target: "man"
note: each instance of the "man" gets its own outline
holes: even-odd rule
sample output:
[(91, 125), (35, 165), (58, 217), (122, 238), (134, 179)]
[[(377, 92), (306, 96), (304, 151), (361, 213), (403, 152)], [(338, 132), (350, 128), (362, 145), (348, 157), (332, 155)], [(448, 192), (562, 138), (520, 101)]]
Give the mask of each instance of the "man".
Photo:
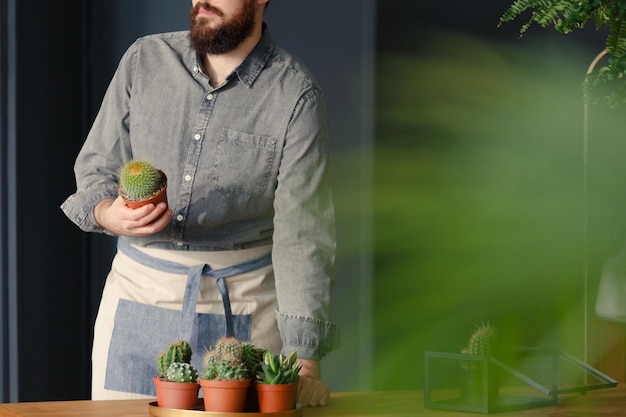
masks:
[[(269, 0), (192, 0), (191, 31), (152, 35), (139, 39), (125, 53), (107, 91), (102, 106), (75, 165), (77, 191), (61, 205), (65, 214), (83, 230), (118, 235), (118, 250), (106, 283), (94, 331), (92, 399), (137, 398), (155, 395), (151, 383), (157, 355), (175, 339), (190, 339), (196, 365), (201, 367), (201, 354), (219, 337), (225, 334), (252, 341), (257, 346), (286, 353), (296, 350), (302, 366), (298, 399), (303, 406), (326, 405), (330, 391), (320, 378), (320, 359), (339, 346), (339, 330), (328, 318), (335, 252), (334, 219), (330, 189), (326, 111), (322, 93), (304, 65), (274, 44), (262, 18)], [(163, 203), (130, 210), (117, 195), (117, 177), (120, 167), (131, 158), (148, 160), (168, 175), (168, 205)]]

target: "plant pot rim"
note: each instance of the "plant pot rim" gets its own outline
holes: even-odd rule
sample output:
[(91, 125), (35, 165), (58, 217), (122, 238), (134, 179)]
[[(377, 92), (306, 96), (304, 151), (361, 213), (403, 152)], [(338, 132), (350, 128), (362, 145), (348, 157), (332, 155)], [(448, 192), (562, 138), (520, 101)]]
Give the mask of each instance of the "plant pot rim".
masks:
[(288, 389), (291, 387), (295, 386), (299, 383), (298, 382), (290, 383), (276, 384), (272, 384), (255, 382), (255, 386), (259, 389), (273, 389), (271, 388), (278, 389)]
[(213, 379), (209, 380), (209, 379), (198, 378), (198, 383), (202, 386), (228, 385), (235, 386), (247, 386), (251, 384), (251, 379), (237, 380), (227, 380)]
[(140, 201), (148, 199), (152, 197), (157, 194), (163, 190), (163, 188), (167, 187), (168, 179), (168, 178), (164, 171), (155, 168), (158, 173), (159, 173), (162, 185), (160, 189), (155, 192), (150, 196), (146, 197), (141, 200), (135, 200), (128, 198), (126, 191), (125, 191), (121, 185), (121, 181), (118, 181), (118, 194), (122, 196), (124, 198), (129, 200), (130, 201)]
[(196, 386), (199, 387), (200, 385), (196, 382), (185, 382), (171, 381), (166, 378), (160, 378), (159, 381), (159, 385), (171, 388), (184, 389), (191, 389), (192, 386)]
[(157, 204), (160, 202), (165, 202), (167, 205), (167, 195), (166, 191), (168, 186), (168, 182), (167, 178), (164, 173), (162, 173), (165, 178), (165, 182), (161, 188), (156, 192), (150, 196), (140, 200), (133, 200), (128, 198), (122, 188), (120, 184), (118, 184), (118, 194), (124, 201), (127, 206), (131, 208), (138, 208), (144, 205), (151, 203)]

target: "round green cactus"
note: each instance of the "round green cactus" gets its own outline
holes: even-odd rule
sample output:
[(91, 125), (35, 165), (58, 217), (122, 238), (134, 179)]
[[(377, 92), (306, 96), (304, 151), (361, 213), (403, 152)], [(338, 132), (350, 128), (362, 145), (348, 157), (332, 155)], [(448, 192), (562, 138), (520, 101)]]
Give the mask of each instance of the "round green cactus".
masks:
[(159, 170), (154, 167), (148, 162), (141, 160), (131, 160), (121, 168), (119, 181), (120, 191), (125, 199), (132, 201), (139, 201), (144, 200), (154, 195), (164, 187), (166, 182), (165, 175)]
[(198, 375), (197, 370), (193, 366), (188, 363), (174, 362), (168, 367), (166, 376), (169, 381), (178, 382), (196, 382)]
[(210, 380), (240, 380), (251, 379), (251, 377), (244, 353), (251, 354), (251, 345), (245, 344), (233, 337), (222, 337), (216, 342), (213, 350), (207, 351), (203, 357), (203, 362), (204, 368), (200, 378)]
[(237, 339), (233, 337), (224, 337), (219, 339), (218, 339), (215, 345), (215, 350), (218, 355), (231, 355), (239, 358), (242, 357), (242, 343)]

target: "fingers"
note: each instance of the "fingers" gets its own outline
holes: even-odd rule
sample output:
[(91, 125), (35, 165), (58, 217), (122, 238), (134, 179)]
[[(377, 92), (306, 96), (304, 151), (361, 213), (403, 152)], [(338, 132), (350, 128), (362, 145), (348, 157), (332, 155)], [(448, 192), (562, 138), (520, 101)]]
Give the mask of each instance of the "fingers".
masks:
[(300, 376), (299, 380), (298, 397), (298, 402), (304, 407), (312, 407), (325, 406), (328, 404), (330, 396), (330, 390), (323, 382), (306, 376)]
[(109, 229), (119, 235), (132, 236), (145, 236), (153, 234), (163, 229), (169, 222), (172, 216), (172, 211), (168, 209), (166, 203), (159, 203), (158, 205), (150, 204), (134, 209), (127, 207), (119, 197), (112, 204), (107, 214)]

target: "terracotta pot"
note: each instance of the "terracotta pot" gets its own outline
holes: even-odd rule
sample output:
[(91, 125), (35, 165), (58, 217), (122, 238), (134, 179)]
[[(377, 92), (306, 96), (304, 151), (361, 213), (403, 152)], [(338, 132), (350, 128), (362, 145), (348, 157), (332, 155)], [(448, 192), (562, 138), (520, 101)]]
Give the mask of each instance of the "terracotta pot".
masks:
[(203, 391), (205, 411), (220, 412), (244, 412), (246, 404), (246, 396), (251, 380), (235, 381), (224, 381), (199, 379), (199, 383)]
[(194, 382), (174, 382), (161, 378), (155, 377), (154, 379), (157, 395), (157, 402), (159, 407), (165, 408), (189, 410), (194, 409), (200, 387), (198, 383)]
[(297, 383), (289, 384), (279, 384), (275, 385), (269, 384), (260, 384), (255, 384), (258, 397), (259, 409), (260, 413), (267, 413), (284, 411), (296, 408)]

